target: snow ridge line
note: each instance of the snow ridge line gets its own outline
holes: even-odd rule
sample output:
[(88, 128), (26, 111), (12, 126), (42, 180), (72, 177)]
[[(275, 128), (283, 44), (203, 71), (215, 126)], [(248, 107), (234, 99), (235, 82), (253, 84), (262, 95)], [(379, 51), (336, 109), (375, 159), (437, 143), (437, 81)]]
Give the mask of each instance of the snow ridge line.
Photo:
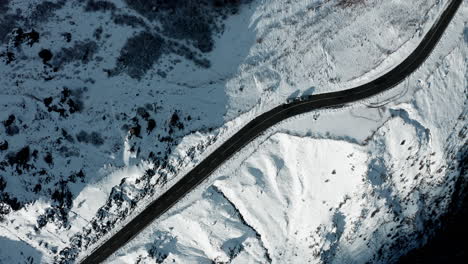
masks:
[(256, 236), (259, 240), (262, 247), (264, 248), (265, 252), (265, 256), (269, 264), (273, 262), (268, 250), (263, 242), (261, 234), (251, 225), (247, 222), (235, 204), (216, 186), (214, 184), (211, 188), (225, 199), (234, 209), (237, 213), (238, 216), (240, 220), (243, 224), (251, 229), (255, 232)]

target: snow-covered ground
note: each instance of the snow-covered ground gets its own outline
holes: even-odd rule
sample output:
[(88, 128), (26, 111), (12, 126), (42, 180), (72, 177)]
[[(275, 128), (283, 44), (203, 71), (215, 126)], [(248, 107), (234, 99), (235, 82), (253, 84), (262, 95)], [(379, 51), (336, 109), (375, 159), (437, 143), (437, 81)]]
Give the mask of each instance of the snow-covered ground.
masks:
[[(397, 1), (369, 0), (349, 6), (341, 5), (341, 1), (245, 1), (241, 5), (197, 11), (187, 8), (164, 6), (155, 15), (128, 1), (11, 1), (0, 3), (0, 74), (0, 120), (3, 124), (0, 133), (0, 222), (2, 245), (23, 247), (24, 254), (10, 255), (9, 250), (0, 250), (0, 261), (33, 256), (35, 263), (71, 258), (102, 240), (179, 178), (192, 166), (250, 119), (293, 96), (344, 89), (373, 78), (399, 62), (415, 47), (448, 1)], [(375, 109), (375, 100), (334, 111), (322, 111), (292, 119), (275, 128), (228, 164), (203, 187), (157, 223), (124, 251), (134, 257), (169, 253), (170, 257), (185, 261), (226, 260), (236, 255), (239, 262), (287, 259), (306, 251), (303, 231), (296, 237), (293, 229), (322, 229), (313, 238), (318, 248), (332, 257), (341, 241), (332, 220), (349, 222), (353, 215), (341, 220), (341, 215), (360, 211), (346, 203), (339, 208), (344, 196), (357, 201), (352, 204), (371, 210), (380, 200), (357, 198), (359, 193), (368, 193), (373, 185), (365, 183), (374, 158), (388, 169), (406, 154), (422, 159), (433, 148), (436, 162), (445, 162), (447, 139), (466, 98), (466, 18), (466, 7), (458, 13), (458, 22), (450, 27), (441, 45), (424, 68), (397, 89), (378, 98), (379, 102), (399, 100)], [(313, 221), (299, 222), (294, 209), (312, 215), (329, 209)], [(412, 147), (407, 154), (389, 147), (400, 143), (403, 136), (407, 137), (404, 146)], [(362, 233), (369, 235), (373, 222), (364, 221)], [(425, 146), (423, 134), (429, 128), (431, 148)], [(391, 193), (384, 183), (376, 187), (380, 193)], [(289, 246), (276, 250), (281, 240), (287, 238)], [(275, 209), (266, 212), (254, 208), (256, 204)], [(186, 28), (193, 17), (200, 27)], [(338, 189), (317, 193), (328, 186)], [(363, 257), (372, 256), (372, 249), (363, 253)], [(276, 169), (283, 174), (272, 180)], [(412, 188), (408, 182), (397, 187)], [(385, 218), (380, 210), (375, 219)], [(421, 153), (412, 153), (423, 146)]]
[(370, 100), (341, 109), (308, 114), (286, 121), (270, 130), (260, 139), (252, 143), (221, 169), (206, 183), (187, 197), (126, 246), (109, 259), (108, 263), (209, 263), (213, 262), (247, 263), (286, 262), (308, 263), (391, 263), (410, 250), (423, 244), (440, 215), (445, 212), (459, 174), (457, 160), (466, 146), (467, 82), (466, 7), (463, 7), (436, 50), (425, 64), (405, 82), (393, 90)]

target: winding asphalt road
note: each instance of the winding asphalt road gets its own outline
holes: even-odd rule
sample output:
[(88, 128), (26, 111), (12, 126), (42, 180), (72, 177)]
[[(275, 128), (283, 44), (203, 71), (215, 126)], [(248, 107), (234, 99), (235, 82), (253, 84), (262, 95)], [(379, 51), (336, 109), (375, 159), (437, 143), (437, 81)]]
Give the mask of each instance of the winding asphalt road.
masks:
[(269, 128), (288, 118), (318, 109), (342, 107), (347, 104), (371, 97), (398, 85), (421, 65), (430, 54), (436, 45), (461, 4), (464, 0), (452, 0), (446, 9), (425, 36), (417, 48), (400, 64), (384, 75), (366, 84), (347, 90), (314, 95), (289, 103), (281, 105), (257, 117), (230, 138), (166, 192), (153, 202), (136, 217), (113, 236), (84, 259), (81, 263), (100, 263), (128, 242), (152, 222), (174, 205), (183, 197), (202, 182), (224, 162), (250, 142), (256, 138)]

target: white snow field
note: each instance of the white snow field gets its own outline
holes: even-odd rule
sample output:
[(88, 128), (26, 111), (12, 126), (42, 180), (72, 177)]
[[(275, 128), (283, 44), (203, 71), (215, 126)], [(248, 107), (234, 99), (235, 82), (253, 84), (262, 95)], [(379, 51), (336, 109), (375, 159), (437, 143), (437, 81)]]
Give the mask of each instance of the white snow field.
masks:
[[(445, 0), (364, 0), (348, 6), (341, 0), (252, 0), (227, 10), (213, 11), (215, 20), (208, 33), (188, 34), (176, 26), (186, 23), (185, 8), (167, 17), (163, 10), (157, 18), (125, 0), (105, 1), (29, 1), (11, 0), (0, 3), (0, 201), (0, 262), (67, 263), (85, 255), (129, 220), (232, 134), (254, 117), (294, 96), (345, 89), (375, 78), (400, 62), (414, 49), (449, 1)], [(197, 263), (212, 262), (255, 263), (292, 261), (335, 262), (352, 259), (382, 261), (392, 260), (405, 250), (383, 250), (389, 254), (378, 255), (379, 247), (391, 247), (393, 242), (384, 239), (390, 232), (394, 242), (399, 238), (407, 250), (420, 244), (407, 242), (423, 230), (418, 221), (427, 221), (433, 199), (443, 198), (432, 218), (441, 215), (450, 193), (452, 153), (458, 150), (464, 139), (457, 134), (465, 124), (466, 79), (467, 7), (463, 5), (439, 46), (419, 71), (397, 88), (380, 96), (341, 109), (319, 111), (288, 120), (270, 130), (218, 170), (216, 174), (110, 259), (111, 263), (151, 263), (158, 262)], [(51, 59), (37, 56), (45, 49), (51, 52)], [(33, 31), (41, 35), (35, 42)], [(8, 249), (21, 248), (20, 253)]]

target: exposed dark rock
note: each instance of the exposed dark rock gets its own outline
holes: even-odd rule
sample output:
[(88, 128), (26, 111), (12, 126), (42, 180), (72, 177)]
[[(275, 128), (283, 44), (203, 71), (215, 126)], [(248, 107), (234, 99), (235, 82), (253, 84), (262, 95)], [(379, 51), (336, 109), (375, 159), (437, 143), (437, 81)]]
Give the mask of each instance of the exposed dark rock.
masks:
[(156, 126), (156, 121), (153, 119), (149, 119), (148, 122), (147, 126), (147, 130), (148, 134), (152, 132), (152, 131)]
[(43, 101), (45, 105), (45, 106), (49, 107), (53, 100), (53, 99), (52, 97), (48, 97), (44, 99), (43, 100)]
[(36, 184), (33, 190), (33, 192), (37, 194), (38, 193), (42, 190), (42, 185), (38, 183), (39, 184)]
[(72, 38), (72, 34), (68, 32), (64, 33), (61, 35), (64, 37), (65, 41), (69, 43), (70, 41), (71, 43)]
[(44, 160), (47, 164), (48, 164), (52, 165), (53, 163), (53, 158), (51, 153), (49, 152), (45, 155)]
[(42, 49), (38, 54), (41, 59), (42, 59), (44, 64), (51, 60), (53, 56), (52, 52), (50, 50), (46, 49)]
[(140, 136), (141, 130), (141, 126), (139, 124), (135, 124), (137, 125), (135, 126), (131, 128), (130, 128), (129, 132), (131, 136), (141, 137)]

